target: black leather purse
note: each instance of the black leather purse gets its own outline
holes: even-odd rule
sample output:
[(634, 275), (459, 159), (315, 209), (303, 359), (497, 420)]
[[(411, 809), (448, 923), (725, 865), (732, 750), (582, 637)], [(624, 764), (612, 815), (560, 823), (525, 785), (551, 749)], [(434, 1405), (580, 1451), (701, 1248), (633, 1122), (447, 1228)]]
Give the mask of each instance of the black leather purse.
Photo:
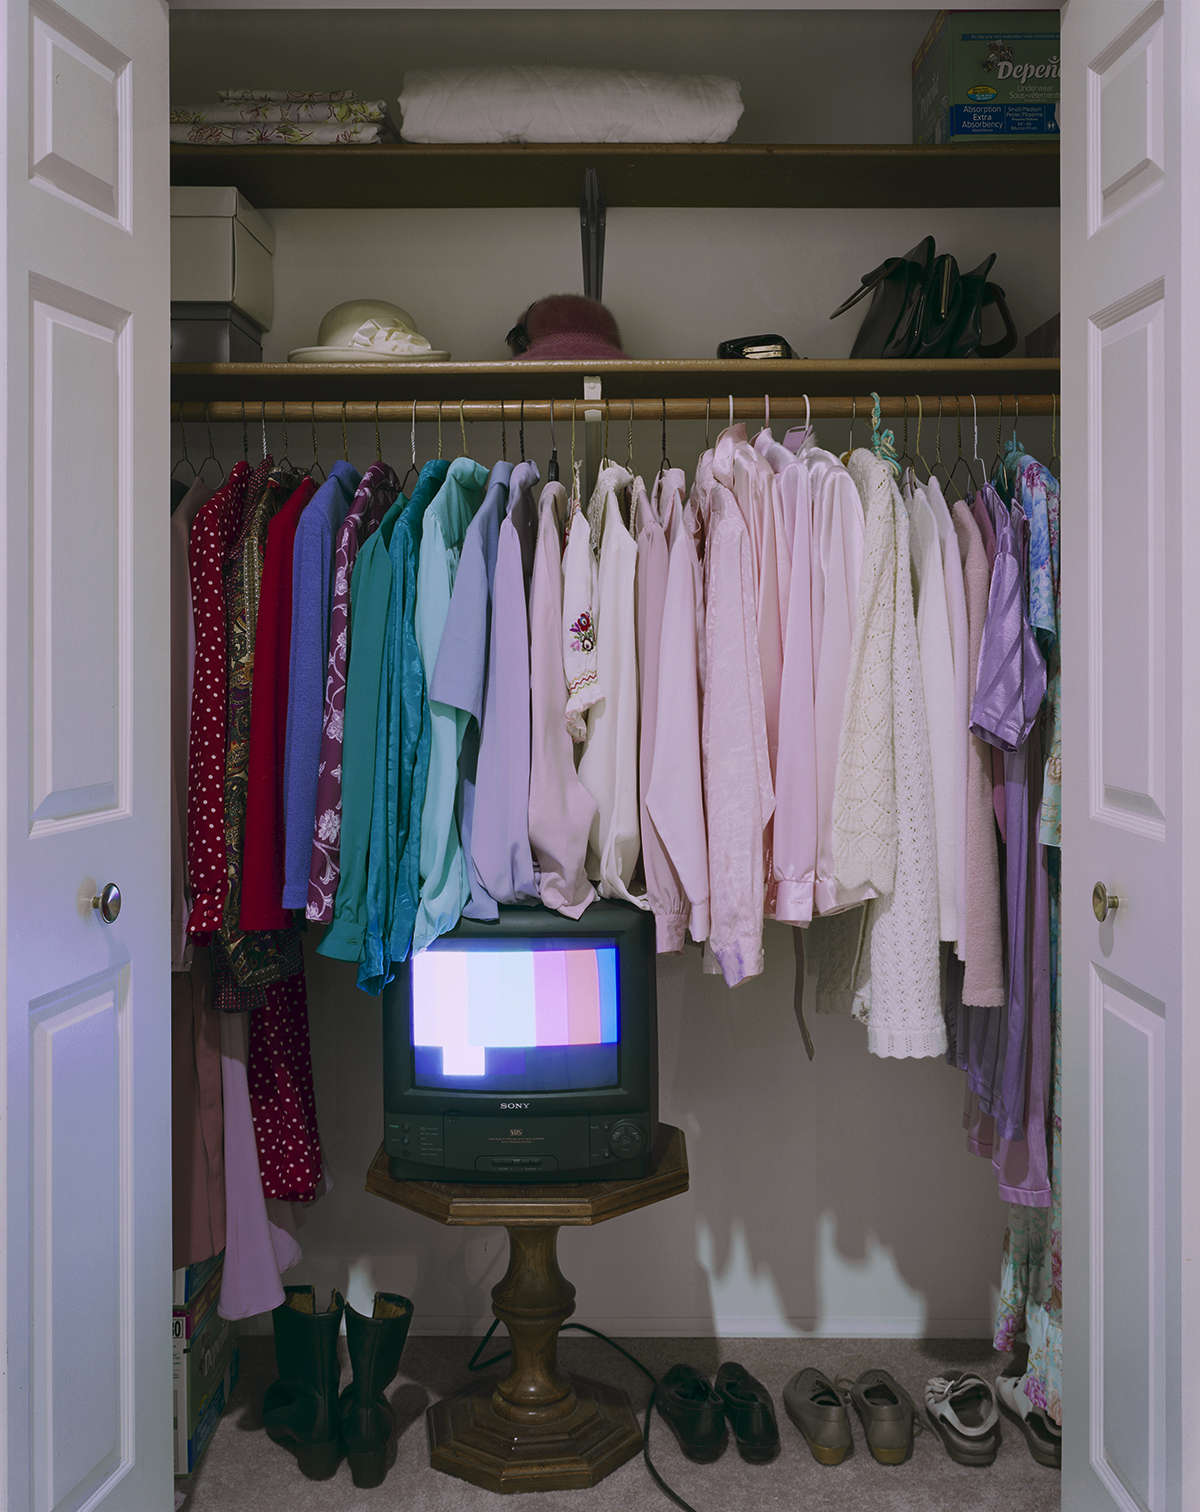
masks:
[[(872, 300), (852, 348), (852, 359), (1000, 357), (1011, 351), (1017, 343), (1017, 331), (1006, 303), (1003, 289), (988, 280), (995, 253), (968, 273), (960, 273), (955, 259), (950, 254), (935, 255), (934, 237), (925, 238), (902, 257), (890, 258), (862, 278), (862, 286), (829, 317), (835, 319), (871, 293)], [(1005, 334), (995, 343), (982, 345), (982, 310), (994, 303), (1005, 325)]]

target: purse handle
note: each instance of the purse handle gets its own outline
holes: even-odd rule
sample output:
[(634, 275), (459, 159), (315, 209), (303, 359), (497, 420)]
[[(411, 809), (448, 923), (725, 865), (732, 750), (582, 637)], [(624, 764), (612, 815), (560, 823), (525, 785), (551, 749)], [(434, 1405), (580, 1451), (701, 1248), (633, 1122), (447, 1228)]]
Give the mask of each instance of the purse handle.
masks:
[(977, 355), (984, 358), (994, 358), (1004, 356), (1016, 346), (1018, 336), (1017, 329), (1007, 306), (1003, 289), (995, 283), (987, 282), (985, 286), (985, 296), (982, 305), (995, 304), (1005, 326), (1005, 334), (995, 342), (979, 346)]

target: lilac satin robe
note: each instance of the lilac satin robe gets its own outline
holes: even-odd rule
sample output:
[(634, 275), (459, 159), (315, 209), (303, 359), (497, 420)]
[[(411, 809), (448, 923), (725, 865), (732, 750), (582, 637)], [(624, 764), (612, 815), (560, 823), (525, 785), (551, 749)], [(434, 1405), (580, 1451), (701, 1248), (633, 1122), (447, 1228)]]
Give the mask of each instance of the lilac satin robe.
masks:
[[(1046, 666), (1027, 616), (1026, 522), (1017, 510), (1002, 517), (982, 644), (971, 726), (973, 733), (1005, 753), (1005, 805), (1008, 843), (1005, 871), (1007, 930), (1007, 996), (1003, 1010), (973, 1009), (965, 1018), (968, 1078), (984, 1112), (994, 1114), (999, 1138), (1018, 1141), (1025, 1134), (1027, 1061), (1031, 1038), (1040, 1046), (1043, 1033), (1048, 1037), (1038, 1056), (1048, 1067), (1049, 997), (1049, 917), (1045, 862), (1033, 817), (1040, 805), (1040, 776), (1030, 768), (1042, 760), (1039, 718), (1046, 691)], [(1037, 788), (1037, 804), (1032, 803), (1031, 785)]]

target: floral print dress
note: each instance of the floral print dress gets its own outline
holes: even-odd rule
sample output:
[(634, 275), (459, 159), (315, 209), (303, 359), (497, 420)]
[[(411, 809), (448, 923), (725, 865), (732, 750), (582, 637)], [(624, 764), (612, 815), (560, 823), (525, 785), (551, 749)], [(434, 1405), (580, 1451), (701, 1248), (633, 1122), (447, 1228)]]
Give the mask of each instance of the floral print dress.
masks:
[(1010, 1205), (994, 1344), (998, 1350), (1010, 1351), (1023, 1330), (1029, 1345), (1029, 1360), (1022, 1386), (1028, 1398), (1061, 1424), (1062, 1295), (1061, 1226), (1062, 1055), (1060, 1025), (1061, 940), (1060, 929), (1061, 811), (1061, 746), (1059, 624), (1059, 484), (1052, 474), (1012, 441), (1004, 458), (1014, 503), (1019, 504), (1030, 523), (1029, 572), (1030, 619), (1047, 659), (1048, 685), (1044, 715), (1047, 753), (1039, 840), (1048, 850), (1051, 955), (1050, 978), (1052, 1061), (1050, 1152), (1051, 1203), (1048, 1209)]

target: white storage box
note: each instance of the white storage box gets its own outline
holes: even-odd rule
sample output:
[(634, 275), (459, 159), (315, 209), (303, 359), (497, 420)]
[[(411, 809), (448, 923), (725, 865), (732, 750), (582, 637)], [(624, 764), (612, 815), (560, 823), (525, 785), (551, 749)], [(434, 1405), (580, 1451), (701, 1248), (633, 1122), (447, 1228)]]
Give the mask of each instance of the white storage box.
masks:
[(264, 330), (270, 328), (273, 318), (273, 279), (274, 229), (255, 211), (235, 187), (189, 186), (171, 189), (171, 302), (233, 304)]

